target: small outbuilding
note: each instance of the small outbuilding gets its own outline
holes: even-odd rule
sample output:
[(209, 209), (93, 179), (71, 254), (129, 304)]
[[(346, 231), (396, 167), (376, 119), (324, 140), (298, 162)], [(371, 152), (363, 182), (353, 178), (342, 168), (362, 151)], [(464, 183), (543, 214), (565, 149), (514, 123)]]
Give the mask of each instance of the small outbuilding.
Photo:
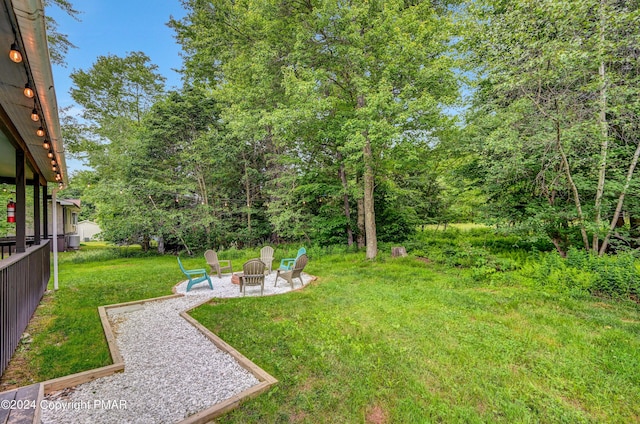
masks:
[(85, 242), (92, 241), (96, 240), (100, 232), (101, 234), (101, 229), (98, 224), (92, 221), (88, 220), (83, 220), (78, 223), (77, 228), (77, 232), (80, 237), (80, 240)]
[[(80, 199), (56, 199), (57, 217), (58, 251), (62, 251), (75, 250), (79, 248), (81, 238), (78, 233), (78, 219), (81, 209), (81, 203)], [(52, 213), (53, 207), (50, 199), (49, 217), (48, 221), (49, 229), (48, 233), (53, 235), (53, 217)]]

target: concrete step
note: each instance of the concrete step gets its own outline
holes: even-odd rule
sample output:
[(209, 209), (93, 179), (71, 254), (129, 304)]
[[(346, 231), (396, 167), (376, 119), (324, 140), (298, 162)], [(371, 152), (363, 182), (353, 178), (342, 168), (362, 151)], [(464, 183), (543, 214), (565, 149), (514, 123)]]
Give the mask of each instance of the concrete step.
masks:
[(35, 384), (4, 392), (0, 392), (0, 424), (41, 424), (41, 413), (40, 404), (44, 396), (44, 388), (42, 384), (37, 383)]

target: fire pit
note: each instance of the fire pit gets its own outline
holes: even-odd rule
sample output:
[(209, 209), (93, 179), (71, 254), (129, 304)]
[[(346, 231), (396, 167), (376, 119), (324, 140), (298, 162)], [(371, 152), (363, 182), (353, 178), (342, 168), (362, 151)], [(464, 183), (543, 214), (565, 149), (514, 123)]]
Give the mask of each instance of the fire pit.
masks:
[(241, 285), (242, 281), (243, 273), (234, 273), (233, 275), (232, 273), (231, 281), (233, 284), (237, 284)]

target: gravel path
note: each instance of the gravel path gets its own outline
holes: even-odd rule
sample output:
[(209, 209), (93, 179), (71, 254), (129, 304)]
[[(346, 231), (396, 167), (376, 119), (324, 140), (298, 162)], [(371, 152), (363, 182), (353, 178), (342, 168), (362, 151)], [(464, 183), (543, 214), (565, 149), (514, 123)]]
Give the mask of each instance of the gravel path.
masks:
[[(228, 354), (220, 350), (194, 327), (180, 317), (179, 313), (213, 297), (235, 297), (242, 296), (237, 285), (232, 284), (228, 273), (220, 279), (211, 276), (214, 287), (212, 291), (206, 282), (193, 287), (190, 292), (184, 293), (186, 281), (177, 286), (176, 292), (186, 294), (182, 297), (146, 303), (125, 312), (115, 309), (109, 312), (109, 317), (116, 334), (116, 342), (125, 362), (125, 371), (46, 396), (42, 412), (42, 423), (176, 423), (191, 415), (223, 401), (257, 384), (258, 380), (241, 366)], [(265, 295), (290, 292), (290, 285), (280, 278), (277, 288), (273, 286), (275, 272), (265, 278)], [(260, 287), (248, 287), (246, 296), (260, 296)], [(303, 275), (305, 285), (312, 279), (309, 275)], [(301, 287), (296, 279), (296, 288)]]

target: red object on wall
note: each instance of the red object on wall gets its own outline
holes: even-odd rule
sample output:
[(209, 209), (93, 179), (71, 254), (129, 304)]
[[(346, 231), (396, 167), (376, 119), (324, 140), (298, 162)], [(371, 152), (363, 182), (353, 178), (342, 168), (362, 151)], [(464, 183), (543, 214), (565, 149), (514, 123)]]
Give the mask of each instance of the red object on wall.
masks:
[(15, 223), (16, 222), (15, 217), (15, 210), (16, 204), (12, 201), (14, 200), (10, 200), (7, 206), (7, 222), (11, 223)]

